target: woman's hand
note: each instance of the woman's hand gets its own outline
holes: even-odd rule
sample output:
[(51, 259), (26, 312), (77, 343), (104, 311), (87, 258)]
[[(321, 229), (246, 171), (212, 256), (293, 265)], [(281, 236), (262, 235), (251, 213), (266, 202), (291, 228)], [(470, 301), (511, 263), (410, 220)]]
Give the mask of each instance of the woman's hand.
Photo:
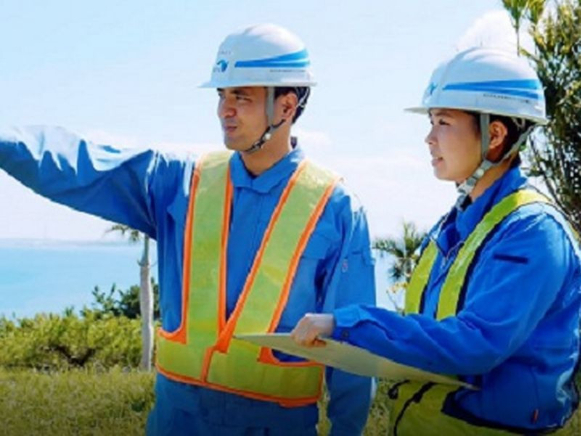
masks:
[(297, 344), (308, 347), (325, 346), (325, 341), (320, 339), (320, 336), (330, 336), (335, 328), (335, 323), (334, 316), (330, 314), (316, 314), (308, 313), (300, 320), (291, 333), (291, 337)]

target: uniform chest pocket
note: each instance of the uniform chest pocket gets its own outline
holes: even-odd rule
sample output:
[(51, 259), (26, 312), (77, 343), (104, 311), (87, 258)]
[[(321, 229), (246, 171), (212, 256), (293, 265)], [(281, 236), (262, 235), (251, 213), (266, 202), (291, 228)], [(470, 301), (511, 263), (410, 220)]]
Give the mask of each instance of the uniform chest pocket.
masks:
[(330, 244), (328, 240), (313, 234), (301, 256), (295, 276), (294, 285), (299, 289), (308, 289), (313, 292), (322, 286), (322, 281), (325, 275), (328, 253), (330, 250)]
[(330, 241), (313, 234), (301, 256), (294, 276), (286, 307), (281, 320), (281, 324), (287, 328), (292, 328), (305, 313), (317, 311), (317, 302), (321, 294), (327, 267), (327, 254), (330, 249)]

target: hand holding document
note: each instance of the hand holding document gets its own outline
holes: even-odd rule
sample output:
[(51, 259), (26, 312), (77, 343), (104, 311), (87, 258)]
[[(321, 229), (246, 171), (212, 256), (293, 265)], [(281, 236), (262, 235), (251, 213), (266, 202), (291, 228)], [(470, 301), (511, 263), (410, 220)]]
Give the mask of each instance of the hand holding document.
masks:
[(410, 380), (431, 382), (473, 388), (468, 384), (450, 377), (421, 370), (413, 367), (400, 364), (388, 359), (372, 353), (364, 349), (345, 343), (326, 338), (322, 338), (327, 345), (320, 347), (308, 347), (297, 344), (289, 335), (291, 334), (275, 333), (273, 334), (251, 334), (237, 335), (236, 338), (248, 341), (261, 346), (270, 348), (317, 362), (359, 375), (386, 378), (392, 380)]

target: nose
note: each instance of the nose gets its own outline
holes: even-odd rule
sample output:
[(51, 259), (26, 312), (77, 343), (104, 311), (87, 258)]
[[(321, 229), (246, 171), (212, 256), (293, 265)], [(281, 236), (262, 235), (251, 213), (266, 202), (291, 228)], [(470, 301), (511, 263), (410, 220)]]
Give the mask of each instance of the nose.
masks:
[(430, 145), (434, 145), (436, 141), (435, 135), (434, 132), (434, 126), (432, 126), (429, 131), (424, 140), (426, 144)]
[(220, 119), (223, 119), (231, 117), (235, 115), (235, 109), (228, 99), (224, 97), (220, 97), (219, 99), (218, 108), (217, 112)]

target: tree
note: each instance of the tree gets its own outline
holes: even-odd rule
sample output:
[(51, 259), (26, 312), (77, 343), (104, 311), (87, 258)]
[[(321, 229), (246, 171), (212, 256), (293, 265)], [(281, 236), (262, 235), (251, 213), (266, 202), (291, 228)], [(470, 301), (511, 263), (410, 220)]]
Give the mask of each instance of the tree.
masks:
[(544, 10), (545, 0), (502, 0), (503, 5), (509, 14), (511, 18), (514, 29), (515, 27), (517, 42), (517, 51), (521, 52), (520, 33), (522, 27), (523, 21), (529, 21), (538, 22)]
[(141, 318), (142, 356), (140, 366), (143, 369), (149, 371), (152, 367), (153, 346), (154, 344), (153, 309), (154, 303), (150, 275), (150, 240), (149, 236), (127, 226), (120, 224), (115, 224), (107, 231), (112, 232), (119, 232), (123, 236), (127, 235), (130, 242), (136, 242), (143, 241), (143, 246), (141, 258), (138, 262), (140, 270), (140, 289), (139, 298)]
[(521, 48), (520, 52), (530, 60), (535, 68), (544, 87), (547, 106), (548, 125), (543, 127), (540, 132), (529, 140), (529, 150), (525, 155), (531, 166), (530, 175), (540, 177), (554, 201), (566, 213), (577, 230), (581, 230), (581, 24), (581, 0), (548, 1), (544, 0), (503, 0), (504, 5), (511, 15), (516, 30), (523, 24), (522, 17), (529, 26), (529, 32), (533, 39), (534, 47), (530, 52)]
[[(139, 286), (135, 285), (124, 291), (118, 288), (114, 283), (108, 293), (100, 290), (98, 286), (93, 289), (92, 293), (94, 300), (90, 308), (84, 307), (80, 313), (84, 316), (90, 313), (99, 318), (110, 317), (117, 317), (122, 316), (131, 319), (137, 319), (141, 317), (140, 302), (140, 296), (141, 290)], [(160, 320), (159, 297), (159, 287), (152, 276), (151, 283), (153, 294), (153, 314), (154, 320)]]
[(373, 248), (379, 251), (380, 256), (384, 256), (389, 255), (394, 257), (393, 262), (388, 271), (389, 278), (393, 280), (394, 284), (387, 290), (387, 294), (397, 311), (401, 312), (403, 308), (398, 302), (397, 294), (404, 292), (419, 258), (419, 248), (426, 235), (424, 231), (418, 231), (414, 223), (403, 221), (403, 234), (397, 238), (388, 237), (375, 239), (373, 243)]

